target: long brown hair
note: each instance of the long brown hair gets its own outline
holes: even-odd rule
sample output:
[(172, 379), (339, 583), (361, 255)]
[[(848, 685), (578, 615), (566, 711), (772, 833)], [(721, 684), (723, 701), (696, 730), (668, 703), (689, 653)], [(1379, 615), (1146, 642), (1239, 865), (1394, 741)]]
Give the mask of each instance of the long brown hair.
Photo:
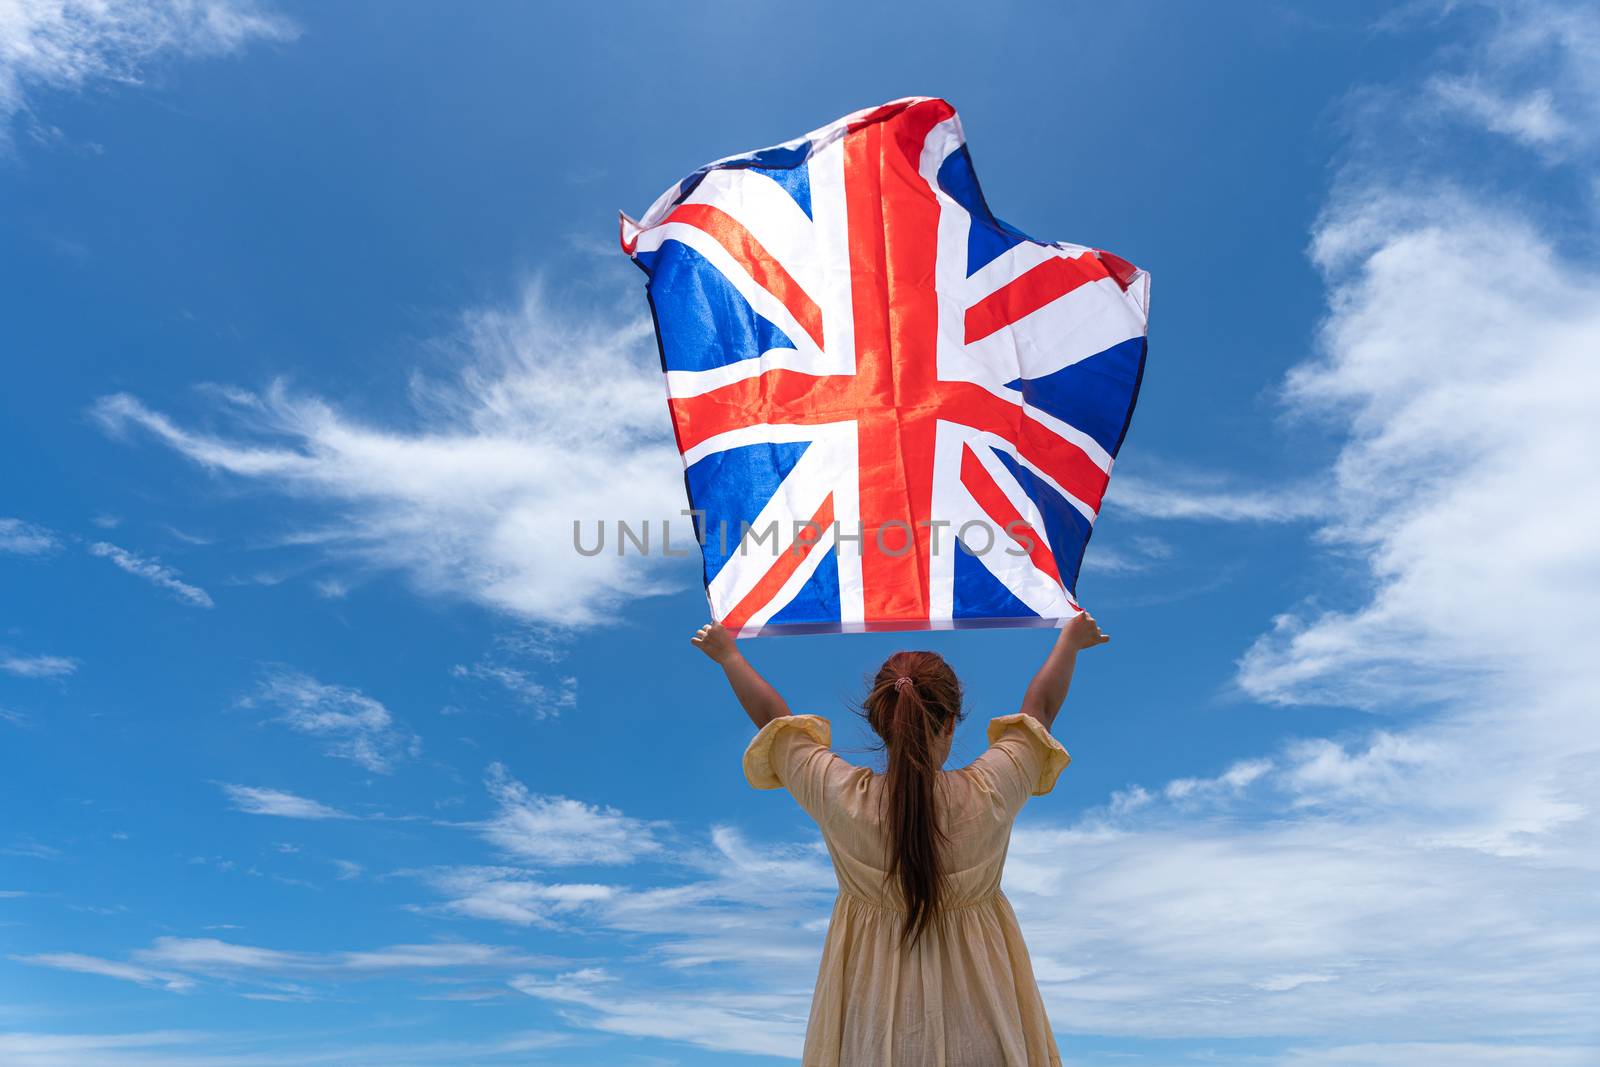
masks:
[(935, 790), (939, 768), (934, 762), (935, 739), (962, 719), (962, 688), (954, 672), (938, 654), (924, 651), (904, 651), (893, 654), (877, 672), (863, 708), (870, 726), (883, 741), (888, 757), (884, 795), (889, 850), (888, 877), (897, 879), (907, 910), (900, 938), (904, 945), (914, 944), (933, 919), (941, 899), (944, 877), (940, 852), (945, 836), (935, 814)]

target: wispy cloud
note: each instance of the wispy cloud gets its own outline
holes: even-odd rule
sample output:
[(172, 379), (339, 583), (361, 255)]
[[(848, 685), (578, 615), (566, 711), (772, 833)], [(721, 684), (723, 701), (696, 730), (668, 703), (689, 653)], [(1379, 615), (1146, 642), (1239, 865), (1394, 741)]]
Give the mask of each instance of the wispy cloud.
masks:
[(191, 430), (126, 393), (104, 397), (93, 410), (108, 432), (139, 429), (201, 466), (327, 505), (331, 515), (302, 541), (341, 562), (404, 571), (425, 591), (464, 597), (526, 619), (567, 627), (596, 623), (623, 601), (669, 590), (658, 564), (635, 556), (580, 556), (573, 548), (574, 520), (662, 521), (684, 508), (680, 459), (671, 440), (648, 319), (631, 302), (626, 313), (577, 317), (560, 310), (535, 285), (516, 308), (468, 314), (459, 336), (447, 345), (464, 372), (455, 381), (412, 380), (416, 417), (394, 425), (358, 420), (323, 399), (295, 394), (279, 383), (258, 394), (234, 390), (210, 391), (238, 432), (220, 437)]
[(53, 860), (61, 858), (62, 854), (60, 849), (38, 841), (28, 836), (24, 835), (13, 840), (11, 844), (0, 848), (0, 854), (12, 855), (40, 859)]
[(660, 867), (641, 871), (628, 883), (550, 883), (523, 869), (507, 867), (444, 868), (424, 873), (424, 880), (445, 898), (445, 911), (524, 926), (584, 930), (590, 939), (609, 936), (636, 947), (628, 951), (633, 963), (625, 976), (591, 966), (547, 978), (528, 974), (512, 981), (519, 992), (565, 1006), (573, 1022), (599, 1031), (665, 1039), (711, 1049), (793, 1057), (799, 1054), (822, 937), (836, 883), (820, 842), (756, 846), (731, 827), (715, 827), (708, 837), (661, 855), (675, 875), (663, 878)]
[(28, 956), (12, 956), (14, 960), (46, 967), (124, 980), (177, 992), (186, 992), (194, 987), (195, 981), (177, 973), (153, 969), (135, 964), (72, 953), (47, 953)]
[(1432, 84), (1432, 89), (1440, 104), (1482, 123), (1490, 131), (1506, 135), (1527, 145), (1549, 149), (1572, 139), (1576, 132), (1568, 121), (1556, 111), (1552, 94), (1547, 90), (1537, 90), (1520, 97), (1506, 96), (1478, 81), (1459, 78), (1438, 78)]
[(111, 0), (91, 4), (64, 0), (25, 0), (7, 5), (0, 23), (0, 150), (9, 149), (17, 119), (27, 116), (33, 136), (48, 140), (60, 134), (34, 113), (33, 100), (43, 91), (78, 90), (101, 82), (139, 84), (148, 65), (159, 56), (205, 57), (232, 54), (255, 40), (290, 40), (298, 32), (290, 21), (246, 0)]
[(525, 994), (582, 1011), (585, 1022), (596, 1030), (638, 1037), (662, 1038), (712, 1050), (794, 1058), (804, 1036), (810, 998), (792, 993), (688, 989), (673, 994), (658, 990), (647, 996), (629, 996), (614, 989), (612, 975), (599, 968), (566, 973), (549, 980), (525, 976), (513, 980), (511, 985)]
[(0, 652), (0, 671), (24, 678), (45, 678), (62, 677), (74, 673), (80, 664), (75, 659), (52, 655), (34, 655), (30, 656), (11, 653)]
[(1459, 6), (1483, 18), (1485, 29), (1468, 40), (1464, 55), (1429, 79), (1415, 104), (1417, 111), (1465, 121), (1532, 149), (1553, 165), (1600, 148), (1600, 76), (1593, 59), (1600, 54), (1600, 24), (1589, 7), (1548, 0), (1489, 0)]
[(1174, 550), (1168, 542), (1154, 535), (1136, 535), (1122, 543), (1111, 545), (1100, 539), (1091, 542), (1083, 562), (1083, 573), (1098, 575), (1124, 575), (1146, 572), (1162, 564), (1174, 555)]
[(383, 704), (354, 688), (326, 684), (300, 672), (279, 669), (270, 673), (244, 705), (278, 711), (274, 721), (323, 741), (328, 755), (352, 761), (366, 769), (377, 773), (391, 773), (396, 762), (417, 756), (421, 747), (420, 737), (398, 725)]
[(352, 819), (359, 817), (312, 799), (273, 789), (224, 783), (220, 785), (236, 810), (250, 814), (309, 820)]
[(1287, 522), (1314, 519), (1327, 515), (1329, 504), (1324, 493), (1313, 486), (1282, 488), (1256, 488), (1218, 484), (1215, 478), (1201, 478), (1195, 474), (1177, 475), (1158, 481), (1120, 474), (1111, 484), (1105, 501), (1116, 509), (1145, 519), (1182, 519), (1224, 522)]
[(490, 765), (486, 785), (499, 810), (492, 818), (478, 827), (484, 838), (507, 855), (535, 865), (566, 866), (585, 864), (615, 865), (633, 863), (662, 849), (657, 834), (661, 824), (630, 818), (614, 808), (598, 806), (563, 797), (534, 794), (512, 776), (502, 764)]
[(173, 537), (186, 544), (196, 546), (208, 546), (214, 543), (214, 539), (206, 536), (193, 534), (180, 529), (170, 524), (164, 524), (163, 528)]
[(472, 968), (483, 969), (502, 969), (545, 964), (547, 958), (492, 945), (470, 942), (445, 942), (426, 944), (404, 944), (363, 951), (323, 952), (292, 951), (237, 944), (210, 938), (161, 937), (132, 955), (139, 962), (202, 974), (257, 972), (286, 975), (339, 974), (350, 976), (375, 975), (398, 971)]
[(317, 593), (325, 599), (334, 600), (341, 600), (348, 596), (350, 589), (349, 584), (342, 580), (330, 578), (314, 580), (313, 587)]
[(0, 517), (0, 553), (31, 556), (42, 555), (55, 551), (60, 545), (60, 541), (53, 532), (45, 528), (16, 518)]
[(289, 950), (234, 943), (214, 938), (192, 938), (167, 936), (129, 954), (127, 959), (111, 959), (74, 953), (49, 953), (12, 956), (18, 962), (122, 980), (183, 994), (209, 982), (232, 986), (243, 996), (259, 999), (312, 999), (324, 988), (334, 984), (388, 977), (451, 975), (465, 979), (562, 964), (562, 960), (496, 945), (461, 941), (391, 945), (369, 950), (325, 952)]
[(144, 579), (176, 596), (179, 600), (197, 607), (213, 608), (215, 603), (206, 591), (181, 580), (177, 571), (153, 559), (147, 559), (107, 542), (94, 542), (87, 550), (93, 555), (107, 559), (124, 571)]
[(584, 915), (592, 904), (613, 898), (621, 892), (617, 887), (596, 883), (546, 883), (521, 868), (493, 867), (456, 867), (428, 873), (424, 879), (448, 898), (443, 910), (460, 916), (504, 922), (522, 926), (560, 927), (568, 924), (566, 920)]
[[(252, 1031), (159, 1031), (93, 1034), (25, 1032), (0, 1033), (0, 1059), (9, 1067), (324, 1067), (332, 1063), (347, 1067), (479, 1067), (485, 1063), (526, 1064), (530, 1053), (547, 1052), (570, 1042), (561, 1032), (519, 1029), (468, 1040), (415, 1040), (391, 1043), (332, 1043), (323, 1034), (305, 1042), (274, 1027)], [(263, 992), (252, 999), (290, 999)]]
[(1343, 1044), (1325, 1048), (1294, 1049), (1273, 1061), (1276, 1067), (1588, 1067), (1600, 1059), (1600, 1047), (1592, 1045), (1562, 1045), (1508, 1040), (1490, 1043), (1448, 1042), (1414, 1042)]
[(577, 706), (577, 678), (563, 675), (553, 686), (537, 679), (527, 670), (489, 661), (481, 661), (470, 666), (458, 664), (452, 668), (451, 675), (457, 678), (490, 682), (511, 694), (517, 703), (527, 708), (535, 718), (552, 717)]

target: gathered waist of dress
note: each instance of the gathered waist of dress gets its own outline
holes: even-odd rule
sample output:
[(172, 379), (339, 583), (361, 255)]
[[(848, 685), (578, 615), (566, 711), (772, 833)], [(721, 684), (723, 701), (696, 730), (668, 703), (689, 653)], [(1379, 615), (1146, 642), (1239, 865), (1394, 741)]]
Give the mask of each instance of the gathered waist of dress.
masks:
[[(979, 897), (941, 905), (937, 911), (941, 914), (958, 912), (993, 904), (1002, 899), (1004, 894), (997, 888)], [(901, 915), (905, 914), (905, 908), (886, 902), (875, 901), (842, 886), (838, 889), (839, 899), (880, 911)]]

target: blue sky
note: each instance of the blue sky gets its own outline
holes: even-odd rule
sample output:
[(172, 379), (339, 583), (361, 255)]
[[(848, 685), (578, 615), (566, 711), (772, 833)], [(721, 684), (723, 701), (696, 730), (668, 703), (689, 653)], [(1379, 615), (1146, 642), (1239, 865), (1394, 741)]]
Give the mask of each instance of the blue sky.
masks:
[[(1600, 18), (1577, 4), (924, 5), (472, 6), (448, 16), (418, 5), (52, 4), (0, 7), (0, 447), (0, 1062), (21, 1066), (778, 1064), (796, 1059), (832, 889), (816, 831), (784, 796), (750, 791), (738, 767), (750, 726), (687, 639), (705, 613), (694, 561), (581, 560), (570, 549), (571, 519), (674, 514), (682, 492), (638, 273), (615, 248), (615, 220), (710, 158), (787, 139), (857, 108), (915, 93), (956, 103), (991, 205), (1027, 233), (1112, 249), (1153, 273), (1151, 352), (1142, 394), (1078, 592), (1115, 640), (1086, 657), (1057, 731), (1076, 759), (1055, 792), (1023, 813), (1006, 875), (1069, 1064), (1360, 1067), (1600, 1063), (1595, 900), (1597, 479)], [(1007, 631), (758, 639), (746, 651), (799, 709), (830, 716), (841, 751), (874, 758), (851, 703), (884, 654), (908, 644), (945, 653), (971, 697), (955, 759), (979, 752), (987, 717), (1011, 712), (1051, 635)]]

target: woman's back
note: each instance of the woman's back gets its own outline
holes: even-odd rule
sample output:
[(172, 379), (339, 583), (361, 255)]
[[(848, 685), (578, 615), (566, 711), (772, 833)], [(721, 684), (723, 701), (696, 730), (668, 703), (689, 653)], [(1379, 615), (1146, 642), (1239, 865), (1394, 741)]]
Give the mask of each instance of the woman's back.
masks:
[(1027, 797), (1048, 792), (1070, 757), (1037, 719), (1017, 713), (991, 720), (988, 751), (964, 768), (938, 773), (934, 809), (942, 833), (939, 851), (944, 888), (930, 924), (908, 948), (902, 938), (907, 911), (897, 880), (890, 875), (891, 833), (886, 777), (847, 762), (831, 751), (829, 722), (813, 715), (785, 716), (764, 726), (745, 753), (745, 774), (756, 788), (786, 787), (818, 824), (832, 858), (840, 889), (830, 923), (807, 1031), (803, 1067), (905, 1064), (933, 1067), (1030, 1067), (1060, 1062), (1016, 917), (999, 887), (1012, 823)]

